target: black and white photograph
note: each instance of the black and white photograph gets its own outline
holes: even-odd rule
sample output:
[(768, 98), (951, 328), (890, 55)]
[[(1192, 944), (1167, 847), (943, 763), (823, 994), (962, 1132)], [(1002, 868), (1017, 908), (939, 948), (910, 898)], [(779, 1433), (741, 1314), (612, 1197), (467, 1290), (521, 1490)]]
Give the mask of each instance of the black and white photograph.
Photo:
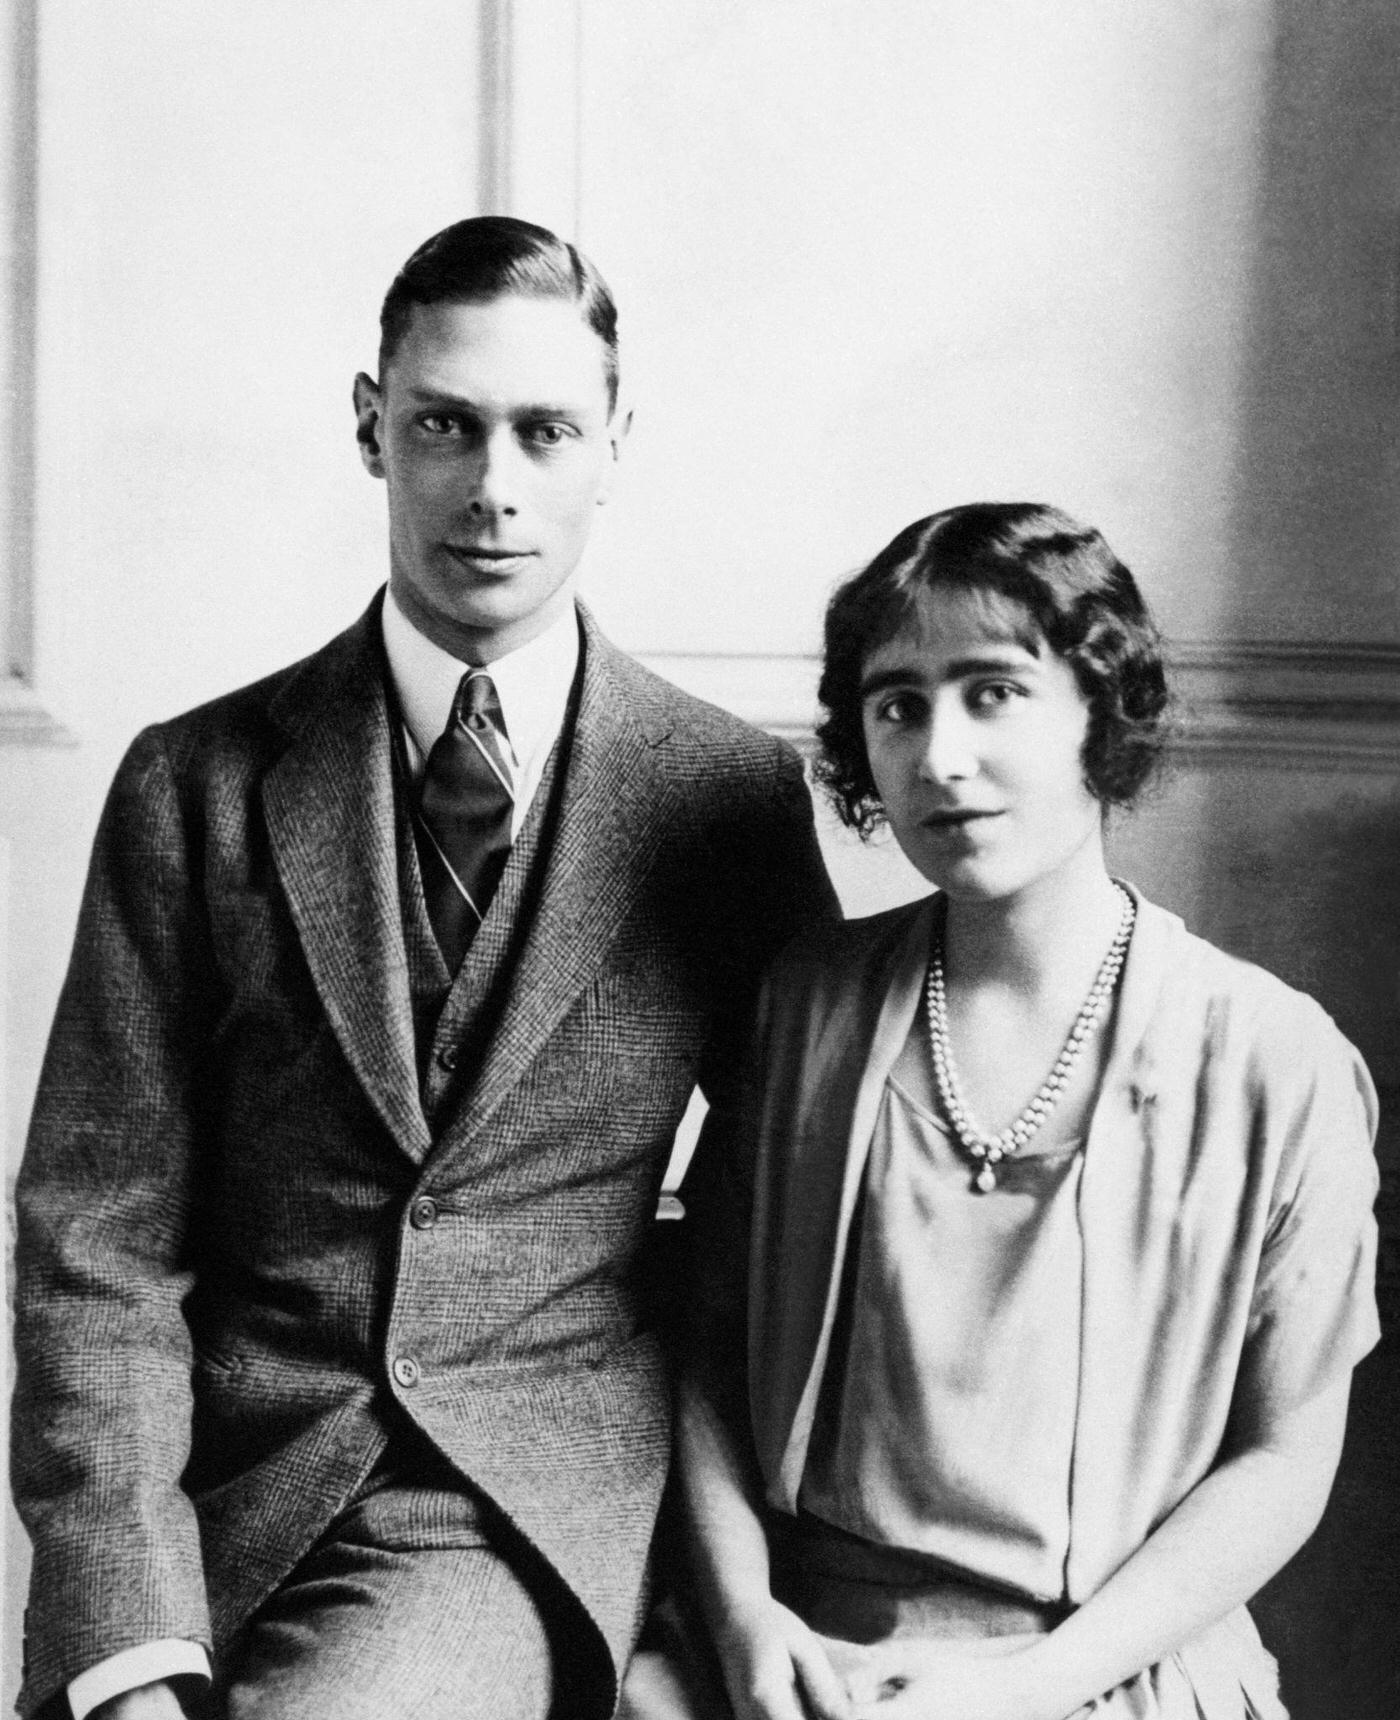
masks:
[(1385, 0), (504, 0), (2, 0), (0, 22), (0, 1100), (6, 1204), (0, 1711), (27, 1720), (1394, 1720), (1400, 1713), (1400, 8)]

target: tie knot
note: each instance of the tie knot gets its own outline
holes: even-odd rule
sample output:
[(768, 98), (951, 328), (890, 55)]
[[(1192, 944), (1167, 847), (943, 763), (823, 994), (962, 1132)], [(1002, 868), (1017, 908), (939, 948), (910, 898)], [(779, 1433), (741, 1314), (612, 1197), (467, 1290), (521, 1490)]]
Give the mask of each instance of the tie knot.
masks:
[(479, 733), (492, 728), (504, 734), (504, 723), (500, 703), (493, 681), (486, 670), (470, 670), (460, 681), (457, 699), (457, 719), (465, 727)]

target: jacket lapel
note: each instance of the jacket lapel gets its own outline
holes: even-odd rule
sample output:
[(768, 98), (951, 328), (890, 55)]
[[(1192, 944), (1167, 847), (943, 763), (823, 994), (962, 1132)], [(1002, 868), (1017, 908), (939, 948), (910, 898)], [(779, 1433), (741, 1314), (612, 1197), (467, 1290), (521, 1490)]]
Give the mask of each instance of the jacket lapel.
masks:
[(519, 942), (519, 960), (510, 978), (499, 1022), (447, 1140), (459, 1147), (485, 1123), (517, 1083), (608, 952), (654, 862), (670, 820), (671, 789), (662, 764), (669, 724), (643, 718), (628, 682), (632, 665), (601, 636), (585, 610), (581, 612), (584, 635), (583, 677), (578, 712), (556, 818), (546, 854), (537, 910)]
[(431, 1142), (418, 1094), (408, 971), (403, 939), (397, 872), (396, 827), (390, 729), (378, 632), (379, 598), (357, 624), (308, 662), (282, 689), (270, 710), (293, 741), (266, 777), (263, 798), (273, 856), (317, 991), (341, 1048), (386, 1127), (412, 1158), (425, 1157)]

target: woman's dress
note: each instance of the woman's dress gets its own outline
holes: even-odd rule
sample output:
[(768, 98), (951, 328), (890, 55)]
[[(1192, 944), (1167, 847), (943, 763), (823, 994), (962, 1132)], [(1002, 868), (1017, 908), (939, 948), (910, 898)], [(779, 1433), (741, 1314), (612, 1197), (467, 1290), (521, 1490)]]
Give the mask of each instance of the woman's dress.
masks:
[[(1100, 1087), (1082, 1143), (1001, 1166), (996, 1189), (980, 1194), (938, 1116), (920, 1008), (936, 899), (815, 933), (786, 954), (765, 985), (749, 1081), (735, 1110), (712, 1115), (686, 1196), (704, 1240), (709, 1318), (720, 1323), (746, 1305), (751, 1415), (768, 1505), (784, 1525), (894, 1549), (996, 1594), (1063, 1611), (1086, 1601), (1214, 1466), (1233, 1406), (1271, 1414), (1301, 1403), (1349, 1371), (1379, 1337), (1374, 1301), (1375, 1094), (1359, 1057), (1315, 1002), (1191, 935), (1177, 917), (1140, 900)], [(1083, 1712), (1182, 1720), (1280, 1716), (1274, 1669), (1244, 1608)]]

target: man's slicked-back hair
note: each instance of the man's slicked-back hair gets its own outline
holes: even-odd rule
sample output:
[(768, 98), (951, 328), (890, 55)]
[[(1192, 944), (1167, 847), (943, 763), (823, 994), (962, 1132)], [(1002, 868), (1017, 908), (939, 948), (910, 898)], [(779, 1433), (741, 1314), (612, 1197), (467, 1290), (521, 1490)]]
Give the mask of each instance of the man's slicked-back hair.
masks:
[(446, 303), (479, 304), (510, 296), (557, 300), (574, 305), (601, 342), (610, 412), (616, 405), (618, 382), (617, 312), (611, 292), (599, 272), (574, 246), (542, 227), (508, 216), (484, 216), (461, 220), (431, 237), (410, 256), (390, 286), (380, 314), (379, 372), (381, 383), (417, 307)]

